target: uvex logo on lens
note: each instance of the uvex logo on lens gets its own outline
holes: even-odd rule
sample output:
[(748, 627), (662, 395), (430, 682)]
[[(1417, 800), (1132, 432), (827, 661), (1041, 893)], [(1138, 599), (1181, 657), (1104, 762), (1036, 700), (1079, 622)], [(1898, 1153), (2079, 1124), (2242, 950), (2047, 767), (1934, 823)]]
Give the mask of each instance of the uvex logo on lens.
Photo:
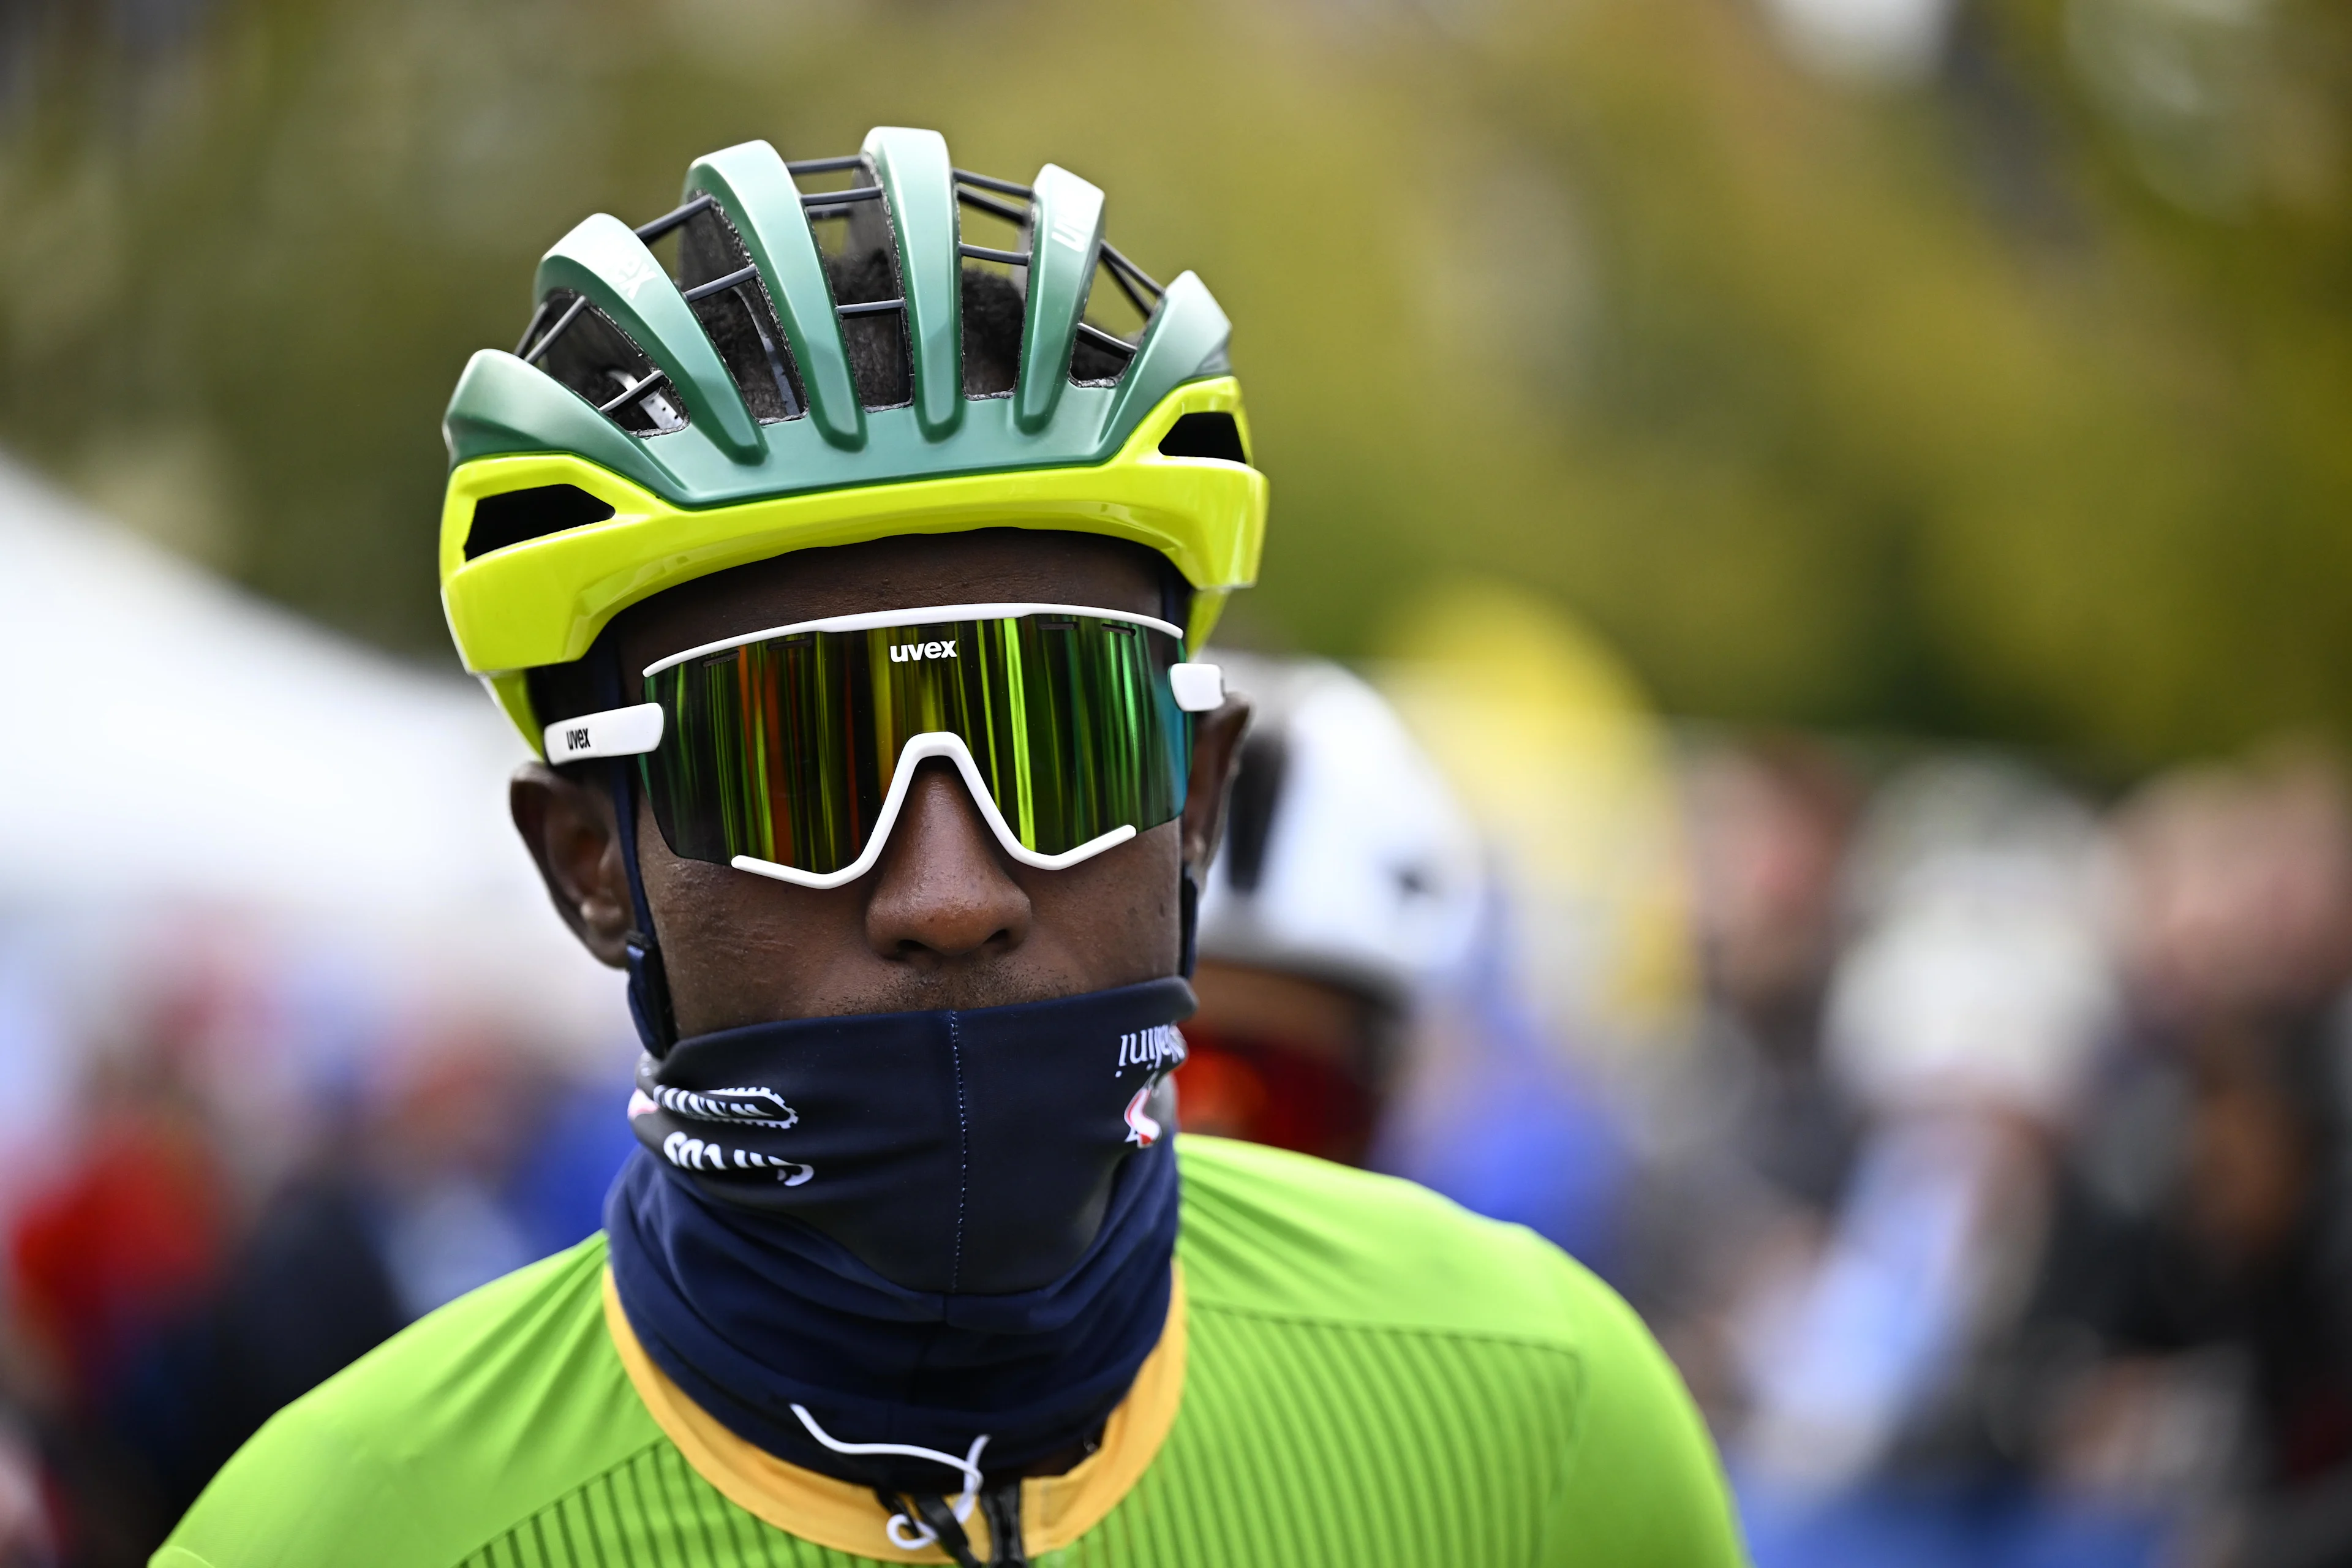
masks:
[(892, 662), (904, 662), (942, 658), (952, 658), (958, 657), (958, 645), (952, 640), (891, 645), (889, 652)]

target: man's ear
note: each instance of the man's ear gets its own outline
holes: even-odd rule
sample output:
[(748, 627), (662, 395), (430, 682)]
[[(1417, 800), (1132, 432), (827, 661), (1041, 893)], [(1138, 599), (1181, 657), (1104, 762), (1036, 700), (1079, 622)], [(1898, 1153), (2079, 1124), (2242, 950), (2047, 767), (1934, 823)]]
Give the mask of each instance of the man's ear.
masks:
[(1246, 698), (1229, 693), (1218, 709), (1196, 717), (1188, 791), (1182, 816), (1181, 853), (1184, 865), (1202, 881), (1220, 840), (1229, 788), (1239, 759), (1241, 742), (1250, 721), (1251, 710)]
[(535, 761), (520, 767), (511, 780), (509, 795), (512, 819), (538, 867), (558, 911), (589, 952), (609, 967), (625, 967), (624, 943), (632, 923), (630, 892), (609, 793)]

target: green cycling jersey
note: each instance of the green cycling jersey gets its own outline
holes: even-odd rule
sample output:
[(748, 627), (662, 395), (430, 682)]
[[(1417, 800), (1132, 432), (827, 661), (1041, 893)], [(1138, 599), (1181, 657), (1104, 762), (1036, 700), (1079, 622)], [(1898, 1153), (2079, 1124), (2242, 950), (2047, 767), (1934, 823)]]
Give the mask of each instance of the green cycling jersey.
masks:
[[(1162, 1340), (1093, 1457), (1067, 1478), (1024, 1483), (1025, 1543), (1033, 1561), (1068, 1567), (1336, 1564), (1364, 1568), (1501, 1564), (1727, 1568), (1742, 1556), (1714, 1451), (1680, 1380), (1629, 1308), (1581, 1267), (1526, 1230), (1481, 1219), (1413, 1185), (1251, 1145), (1186, 1136), (1177, 1300)], [(652, 1371), (611, 1300), (598, 1237), (436, 1311), (279, 1415), (226, 1466), (153, 1561), (157, 1568), (332, 1563), (348, 1568), (738, 1568), (946, 1561), (937, 1551), (892, 1546), (871, 1496), (747, 1450)]]

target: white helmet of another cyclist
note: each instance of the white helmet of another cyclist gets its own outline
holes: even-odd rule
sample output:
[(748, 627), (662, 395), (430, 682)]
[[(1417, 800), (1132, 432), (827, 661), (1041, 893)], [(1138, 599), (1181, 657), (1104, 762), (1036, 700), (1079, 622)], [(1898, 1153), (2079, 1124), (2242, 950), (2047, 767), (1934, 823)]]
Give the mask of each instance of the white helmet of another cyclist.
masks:
[(1236, 772), (1223, 847), (1202, 893), (1197, 943), (1203, 958), (1302, 975), (1348, 987), (1390, 1007), (1407, 1009), (1422, 988), (1461, 963), (1477, 924), (1485, 885), (1481, 840), (1441, 773), (1387, 701), (1364, 681), (1333, 663), (1221, 653), (1227, 686), (1250, 699), (1255, 713)]

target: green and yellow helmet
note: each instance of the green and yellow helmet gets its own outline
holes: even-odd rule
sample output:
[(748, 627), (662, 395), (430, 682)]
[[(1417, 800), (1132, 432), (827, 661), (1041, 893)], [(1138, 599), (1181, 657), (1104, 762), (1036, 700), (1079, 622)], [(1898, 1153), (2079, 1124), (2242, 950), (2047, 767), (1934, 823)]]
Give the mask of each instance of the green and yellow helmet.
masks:
[[(537, 309), (515, 353), (478, 352), (458, 381), (443, 426), (452, 464), (442, 519), (439, 569), (443, 604), (459, 653), (536, 749), (541, 733), (525, 673), (582, 658), (616, 613), (680, 582), (792, 551), (890, 536), (1009, 526), (1108, 534), (1160, 551), (1194, 591), (1189, 640), (1200, 644), (1232, 591), (1255, 581), (1266, 509), (1266, 479), (1248, 464), (1248, 429), (1226, 354), (1229, 321), (1193, 273), (1160, 287), (1105, 241), (1102, 192), (1050, 163), (1027, 186), (959, 171), (935, 132), (877, 128), (856, 155), (787, 163), (767, 142), (744, 142), (694, 162), (677, 209), (636, 228), (604, 214), (586, 218), (544, 255), (536, 276)], [(1018, 242), (1001, 250), (963, 241), (967, 208), (1010, 226)], [(1124, 299), (1144, 324), (1124, 336), (1089, 319), (1091, 306)], [(675, 279), (649, 247), (677, 234)]]

